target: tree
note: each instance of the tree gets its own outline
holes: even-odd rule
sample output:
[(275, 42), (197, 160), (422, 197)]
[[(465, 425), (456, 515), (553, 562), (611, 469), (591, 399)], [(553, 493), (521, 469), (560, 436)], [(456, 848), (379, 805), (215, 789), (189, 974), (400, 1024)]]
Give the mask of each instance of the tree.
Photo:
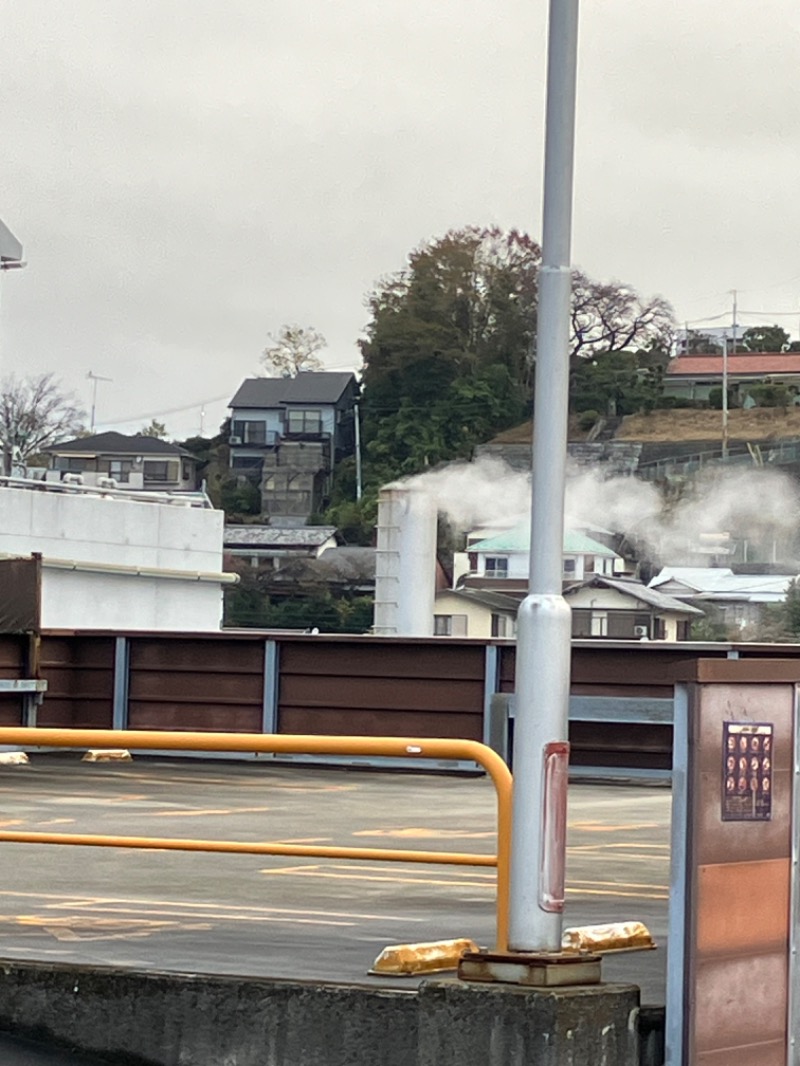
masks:
[[(424, 243), (410, 254), (405, 269), (379, 283), (367, 300), (371, 316), (361, 347), (364, 361), (363, 396), (364, 485), (366, 489), (400, 475), (412, 474), (442, 461), (470, 456), (475, 445), (524, 420), (531, 407), (541, 248), (527, 235), (515, 230), (467, 227)], [(655, 380), (658, 374), (656, 354), (668, 351), (672, 338), (672, 309), (661, 297), (644, 301), (629, 285), (596, 283), (580, 272), (575, 272), (572, 349), (573, 367), (604, 354), (640, 349), (653, 356), (654, 368), (640, 359), (632, 372), (641, 393), (644, 370)]]
[(663, 366), (656, 362), (649, 366), (643, 365), (643, 358), (636, 352), (623, 351), (603, 353), (587, 358), (579, 359), (572, 369), (570, 383), (570, 407), (575, 412), (595, 411), (605, 415), (623, 415), (654, 409), (658, 404), (662, 389)]
[(577, 359), (590, 357), (602, 353), (618, 353), (635, 349), (656, 348), (667, 351), (671, 347), (674, 331), (674, 315), (671, 305), (659, 295), (645, 300), (631, 286), (618, 282), (595, 282), (580, 271), (573, 271), (571, 322), (572, 329), (571, 350), (573, 365)]
[(323, 369), (323, 363), (317, 353), (326, 347), (327, 343), (323, 335), (312, 327), (302, 327), (295, 325), (285, 325), (275, 334), (268, 334), (270, 343), (264, 349), (260, 361), (270, 376), (286, 376), (293, 377), (303, 370), (317, 371)]
[(776, 323), (775, 325), (751, 327), (744, 331), (742, 338), (744, 350), (749, 352), (770, 353), (783, 352), (789, 348), (790, 334)]
[(0, 388), (0, 450), (2, 454), (2, 472), (10, 474), (12, 462), (25, 463), (51, 445), (76, 436), (82, 431), (85, 412), (79, 408), (72, 394), (64, 392), (52, 373), (20, 379), (12, 376), (4, 379)]
[(523, 233), (468, 227), (427, 243), (412, 251), (405, 269), (380, 283), (367, 300), (372, 315), (361, 347), (364, 360), (362, 413), (366, 482), (379, 483), (403, 473), (412, 473), (443, 460), (469, 455), (474, 445), (523, 418), (530, 395), (531, 357), (536, 318), (537, 273), (540, 260), (540, 247)]
[(139, 435), (151, 438), (162, 439), (166, 439), (167, 435), (165, 424), (154, 419), (151, 420), (150, 424), (139, 430)]

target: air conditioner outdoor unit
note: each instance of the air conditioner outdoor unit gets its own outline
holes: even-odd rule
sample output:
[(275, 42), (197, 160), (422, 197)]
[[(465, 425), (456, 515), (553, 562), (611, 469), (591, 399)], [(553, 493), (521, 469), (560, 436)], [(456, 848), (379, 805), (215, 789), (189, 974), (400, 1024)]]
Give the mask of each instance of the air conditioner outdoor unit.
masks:
[(645, 638), (649, 636), (648, 630), (648, 626), (644, 625), (636, 625), (633, 630), (634, 636), (638, 638)]
[(242, 438), (238, 436), (232, 435), (229, 438), (229, 445), (236, 446), (242, 444)]

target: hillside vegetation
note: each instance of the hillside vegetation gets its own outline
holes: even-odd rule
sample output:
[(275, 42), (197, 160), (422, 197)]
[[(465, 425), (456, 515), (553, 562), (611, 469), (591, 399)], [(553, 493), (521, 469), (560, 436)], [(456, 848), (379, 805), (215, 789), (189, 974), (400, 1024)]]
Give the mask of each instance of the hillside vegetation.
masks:
[[(656, 441), (690, 441), (698, 440), (719, 441), (721, 437), (722, 413), (718, 410), (675, 409), (671, 410), (656, 410), (649, 413), (625, 416), (613, 438), (617, 440), (651, 442)], [(761, 441), (795, 437), (800, 437), (800, 407), (772, 408), (734, 409), (729, 412), (728, 435), (731, 440)]]

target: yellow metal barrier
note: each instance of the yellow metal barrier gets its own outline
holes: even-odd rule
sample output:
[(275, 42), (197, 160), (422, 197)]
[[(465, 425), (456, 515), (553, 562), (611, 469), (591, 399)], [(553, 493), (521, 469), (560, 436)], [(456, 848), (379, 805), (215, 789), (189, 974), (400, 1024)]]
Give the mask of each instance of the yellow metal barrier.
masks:
[(0, 727), (0, 745), (76, 749), (127, 748), (142, 751), (182, 751), (369, 756), (471, 760), (484, 767), (494, 783), (497, 799), (497, 855), (270, 843), (256, 843), (99, 835), (0, 831), (0, 842), (58, 844), (331, 858), (497, 867), (496, 951), (507, 950), (512, 777), (505, 763), (492, 749), (475, 741), (455, 739), (421, 739), (411, 738), (139, 731)]

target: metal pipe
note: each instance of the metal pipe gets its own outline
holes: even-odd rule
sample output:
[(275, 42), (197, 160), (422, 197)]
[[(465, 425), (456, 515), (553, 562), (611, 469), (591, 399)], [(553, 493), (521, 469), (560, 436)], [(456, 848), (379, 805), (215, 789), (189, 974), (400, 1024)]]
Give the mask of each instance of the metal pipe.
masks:
[[(148, 567), (64, 559), (49, 557), (42, 557), (42, 566), (47, 569), (53, 569), (109, 575), (153, 578), (199, 582), (208, 582), (220, 584), (234, 584), (239, 582), (239, 575), (226, 572), (210, 572), (181, 570), (159, 567)], [(0, 553), (0, 559), (11, 559), (20, 557), (12, 553)]]
[(370, 861), (383, 861), (485, 867), (496, 867), (496, 856), (471, 853), (437, 852), (411, 850), (308, 845), (209, 840), (182, 838), (159, 838), (77, 833), (54, 833), (15, 831), (0, 831), (0, 843), (16, 843), (102, 847), (114, 847), (134, 849), (265, 855)]
[(578, 0), (550, 0), (549, 24), (542, 261), (540, 270), (535, 385), (529, 593), (519, 609), (516, 672), (515, 775), (513, 818), (509, 942), (512, 951), (559, 951), (561, 947), (561, 914), (544, 901), (541, 881), (545, 861), (564, 864), (565, 841), (548, 842), (543, 812), (547, 809), (550, 827), (565, 824), (566, 789), (559, 792), (560, 798), (545, 796), (545, 760), (548, 746), (567, 740), (569, 690), (571, 611), (562, 594), (562, 570), (568, 403), (571, 273), (570, 265), (578, 15)]
[[(506, 951), (508, 943), (512, 781), (507, 765), (497, 753), (482, 743), (470, 740), (241, 733), (162, 732), (149, 730), (109, 730), (0, 727), (0, 746), (74, 748), (124, 748), (146, 751), (181, 750), (215, 752), (360, 755), (473, 760), (487, 771), (495, 787), (497, 803), (497, 856), (473, 856), (470, 865), (497, 865), (496, 950)], [(243, 852), (250, 848), (271, 848), (266, 854), (301, 854), (366, 859), (373, 850), (375, 859), (386, 857), (386, 853), (377, 849), (313, 849), (308, 851), (286, 850), (305, 846), (273, 844), (254, 845), (231, 842), (194, 842), (201, 844), (214, 843), (213, 850)], [(204, 847), (185, 848), (164, 838), (152, 838), (148, 844), (131, 842), (150, 838), (115, 838), (128, 843), (111, 844), (114, 838), (84, 836), (83, 842), (91, 846), (155, 847), (176, 850), (211, 850)], [(0, 842), (81, 843), (80, 835), (52, 834), (62, 839), (42, 839), (50, 834), (0, 833)], [(395, 851), (389, 851), (390, 861), (444, 862), (448, 853)], [(466, 857), (461, 853), (451, 853), (457, 861)], [(425, 858), (410, 858), (414, 853)], [(359, 853), (347, 856), (343, 852)]]

